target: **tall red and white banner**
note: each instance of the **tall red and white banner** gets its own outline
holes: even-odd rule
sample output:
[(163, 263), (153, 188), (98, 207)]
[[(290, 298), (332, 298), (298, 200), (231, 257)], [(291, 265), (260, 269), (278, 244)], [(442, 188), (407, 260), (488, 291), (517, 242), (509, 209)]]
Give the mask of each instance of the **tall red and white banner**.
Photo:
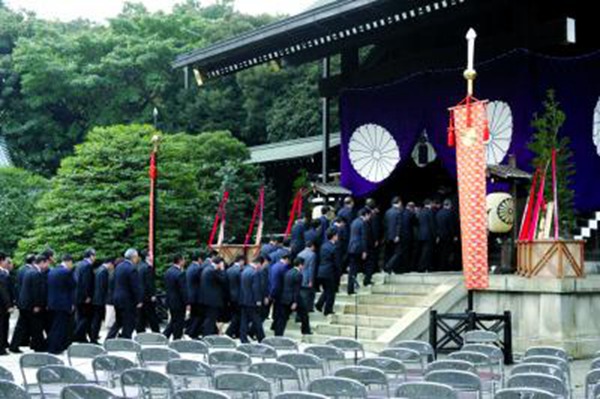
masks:
[(479, 101), (469, 96), (464, 102), (450, 109), (451, 117), (451, 128), (449, 134), (449, 144), (456, 147), (457, 168), (463, 265), (466, 288), (470, 290), (475, 289), (486, 289), (489, 285), (488, 258), (486, 197), (486, 141), (489, 137), (489, 131), (486, 113), (486, 107), (487, 101)]
[(148, 258), (151, 264), (154, 265), (155, 241), (155, 230), (156, 192), (157, 170), (156, 156), (157, 152), (155, 147), (151, 153), (149, 170), (150, 184), (149, 213), (149, 225), (148, 248)]

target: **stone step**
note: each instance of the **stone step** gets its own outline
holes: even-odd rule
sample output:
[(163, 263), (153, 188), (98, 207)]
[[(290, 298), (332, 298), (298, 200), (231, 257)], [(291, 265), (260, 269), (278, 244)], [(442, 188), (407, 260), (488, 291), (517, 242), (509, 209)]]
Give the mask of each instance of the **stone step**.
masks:
[(386, 284), (382, 285), (376, 285), (371, 287), (371, 294), (380, 294), (403, 295), (426, 295), (431, 293), (437, 286), (432, 284)]
[(354, 315), (355, 312), (360, 315), (370, 316), (377, 317), (398, 318), (403, 316), (407, 313), (412, 309), (411, 307), (393, 306), (373, 305), (359, 304), (357, 309), (354, 304), (347, 304), (343, 306), (343, 313), (347, 315)]
[(435, 285), (454, 282), (462, 279), (462, 274), (459, 272), (441, 272), (437, 273), (412, 273), (397, 275), (394, 274), (385, 276), (385, 284), (414, 284)]
[(360, 305), (375, 305), (398, 306), (419, 306), (424, 300), (426, 296), (420, 295), (377, 295), (374, 294), (370, 295), (358, 295), (358, 301)]
[[(314, 329), (316, 334), (320, 335), (353, 338), (355, 337), (355, 330), (354, 326), (343, 325), (333, 324), (319, 324)], [(358, 338), (362, 340), (363, 339), (375, 340), (387, 330), (383, 329), (371, 328), (364, 327), (358, 328)]]
[(371, 316), (364, 316), (360, 315), (356, 318), (354, 314), (336, 314), (331, 316), (331, 320), (332, 324), (347, 325), (354, 326), (356, 322), (360, 327), (388, 328), (397, 322), (398, 318), (390, 318)]

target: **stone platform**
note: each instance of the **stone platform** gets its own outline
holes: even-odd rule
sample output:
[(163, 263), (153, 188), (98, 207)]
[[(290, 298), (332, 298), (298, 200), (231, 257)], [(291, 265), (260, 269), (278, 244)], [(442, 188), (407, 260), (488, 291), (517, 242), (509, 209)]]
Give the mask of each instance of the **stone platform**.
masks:
[(553, 345), (565, 348), (572, 357), (577, 358), (592, 357), (600, 348), (600, 275), (590, 275), (584, 278), (568, 278), (562, 279), (537, 277), (527, 278), (510, 275), (490, 276), (490, 286), (488, 290), (474, 292), (474, 306), (476, 312), (501, 314), (506, 310), (512, 311), (513, 337), (514, 352), (522, 352), (528, 347), (535, 345)]

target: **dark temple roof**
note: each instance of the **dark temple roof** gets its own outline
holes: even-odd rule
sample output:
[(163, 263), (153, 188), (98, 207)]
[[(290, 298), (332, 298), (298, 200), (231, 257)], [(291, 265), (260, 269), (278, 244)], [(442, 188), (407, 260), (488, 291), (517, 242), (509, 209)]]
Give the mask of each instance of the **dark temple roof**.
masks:
[(192, 67), (199, 70), (203, 77), (209, 79), (234, 73), (261, 64), (283, 59), (295, 63), (315, 60), (331, 54), (339, 53), (345, 49), (372, 44), (390, 37), (401, 28), (430, 15), (440, 15), (462, 7), (463, 3), (476, 2), (472, 0), (338, 0), (237, 36), (179, 56), (173, 63), (174, 68)]

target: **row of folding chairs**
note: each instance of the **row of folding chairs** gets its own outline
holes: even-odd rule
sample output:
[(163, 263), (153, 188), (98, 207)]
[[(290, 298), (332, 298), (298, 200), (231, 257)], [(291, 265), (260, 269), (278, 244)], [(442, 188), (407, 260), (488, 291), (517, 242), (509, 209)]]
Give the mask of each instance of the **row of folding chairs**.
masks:
[(597, 351), (591, 363), (590, 368), (586, 375), (585, 380), (584, 392), (585, 394), (585, 399), (589, 399), (590, 398), (595, 399), (600, 397), (600, 351)]

